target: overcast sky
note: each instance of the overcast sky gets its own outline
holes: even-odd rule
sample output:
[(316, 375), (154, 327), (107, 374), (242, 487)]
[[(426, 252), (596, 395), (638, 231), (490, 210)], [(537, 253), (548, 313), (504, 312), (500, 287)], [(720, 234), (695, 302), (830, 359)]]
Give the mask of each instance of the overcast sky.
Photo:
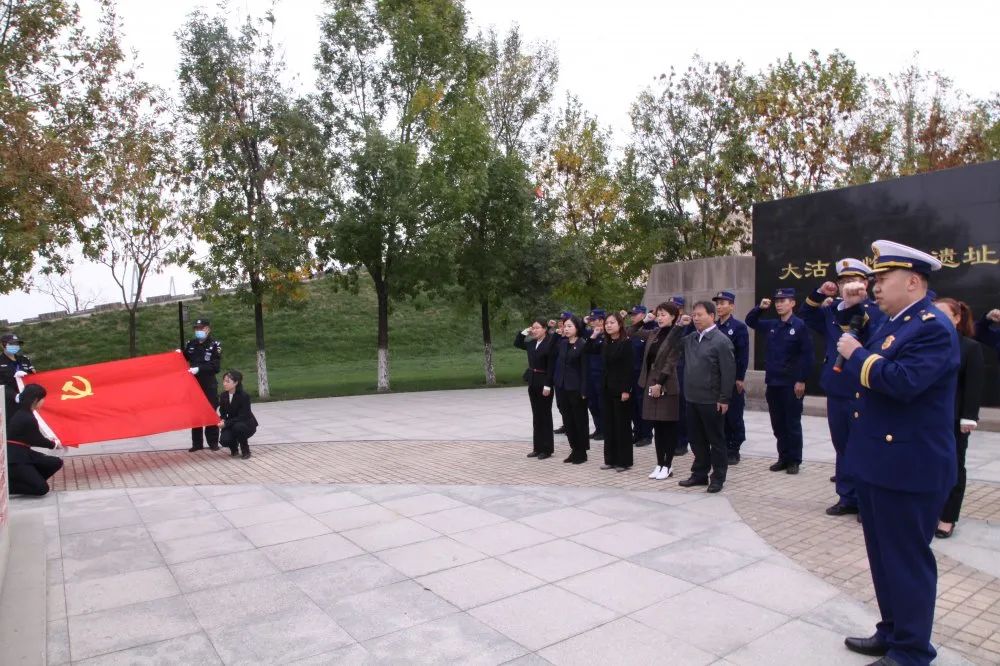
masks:
[[(995, 0), (969, 0), (897, 2), (845, 0), (835, 3), (809, 3), (791, 0), (672, 2), (651, 0), (466, 0), (473, 32), (494, 26), (502, 32), (517, 23), (528, 41), (548, 41), (556, 47), (560, 62), (559, 93), (572, 92), (622, 141), (628, 138), (628, 109), (637, 94), (657, 76), (673, 67), (683, 69), (695, 52), (710, 60), (742, 61), (753, 71), (788, 53), (802, 59), (812, 48), (824, 53), (840, 48), (866, 73), (885, 76), (903, 69), (918, 51), (921, 66), (948, 74), (958, 87), (979, 98), (1000, 90), (996, 69), (1000, 53), (995, 27), (1000, 24), (1000, 3)], [(137, 51), (146, 79), (174, 90), (178, 56), (175, 35), (192, 9), (203, 6), (213, 11), (217, 3), (200, 0), (118, 0), (128, 46)], [(322, 10), (323, 0), (282, 0), (277, 7), (276, 35), (283, 46), (290, 74), (302, 91), (313, 88), (312, 65), (319, 35), (317, 16)], [(0, 297), (0, 319), (17, 320), (56, 308), (47, 295), (18, 293)], [(73, 273), (103, 295), (102, 302), (115, 300), (115, 287), (102, 267), (81, 265)], [(165, 294), (172, 276), (179, 293), (191, 293), (191, 278), (181, 270), (150, 278), (145, 295)], [(271, 6), (271, 0), (233, 0), (227, 4), (235, 21), (248, 13), (259, 15)], [(84, 13), (94, 16), (93, 0), (82, 0)]]

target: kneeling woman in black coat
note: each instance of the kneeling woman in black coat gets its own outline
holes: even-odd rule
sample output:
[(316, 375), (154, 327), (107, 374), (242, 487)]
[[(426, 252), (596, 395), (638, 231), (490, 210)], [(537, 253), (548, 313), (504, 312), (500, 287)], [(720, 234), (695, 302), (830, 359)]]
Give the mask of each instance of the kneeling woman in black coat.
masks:
[(48, 479), (63, 467), (63, 461), (59, 458), (33, 450), (32, 447), (55, 449), (61, 449), (62, 445), (43, 436), (34, 413), (43, 404), (47, 392), (45, 388), (36, 384), (28, 384), (21, 393), (18, 402), (19, 406), (12, 415), (8, 413), (7, 430), (7, 449), (9, 493), (44, 497), (49, 492)]
[(236, 457), (241, 451), (243, 460), (251, 457), (248, 440), (255, 434), (258, 423), (251, 410), (251, 401), (249, 396), (243, 389), (242, 384), (243, 374), (237, 370), (228, 370), (223, 376), (223, 384), (224, 392), (220, 395), (219, 412), (222, 419), (219, 423), (220, 431), (220, 443), (231, 449), (231, 456)]

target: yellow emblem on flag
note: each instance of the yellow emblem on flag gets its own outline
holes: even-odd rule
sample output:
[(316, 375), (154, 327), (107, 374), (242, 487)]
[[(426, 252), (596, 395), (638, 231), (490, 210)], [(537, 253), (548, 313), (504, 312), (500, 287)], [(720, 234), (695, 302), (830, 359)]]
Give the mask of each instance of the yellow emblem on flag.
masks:
[(80, 381), (82, 388), (78, 387), (72, 380), (65, 382), (62, 388), (62, 393), (61, 400), (74, 399), (79, 399), (94, 395), (93, 394), (91, 383), (84, 377), (73, 374), (72, 378)]
[(887, 350), (891, 346), (895, 339), (893, 335), (889, 335), (883, 342), (881, 346), (881, 350)]

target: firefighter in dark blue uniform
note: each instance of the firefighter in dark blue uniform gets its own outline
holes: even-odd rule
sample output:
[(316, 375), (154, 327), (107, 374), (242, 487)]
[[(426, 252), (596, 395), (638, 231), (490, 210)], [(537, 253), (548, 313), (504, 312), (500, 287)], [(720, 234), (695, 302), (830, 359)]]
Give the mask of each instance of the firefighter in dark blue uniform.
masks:
[(975, 338), (983, 344), (993, 349), (1000, 355), (1000, 309), (993, 309), (988, 312), (977, 321), (975, 327)]
[(745, 323), (732, 316), (736, 296), (730, 291), (720, 291), (712, 299), (716, 304), (718, 329), (727, 336), (732, 343), (736, 367), (736, 381), (727, 412), (725, 416), (725, 430), (727, 449), (728, 465), (734, 465), (740, 463), (740, 447), (746, 439), (744, 417), (745, 403), (744, 382), (749, 363), (749, 330)]
[(825, 355), (821, 377), (821, 385), (827, 397), (827, 417), (831, 438), (836, 454), (836, 472), (835, 479), (838, 502), (825, 510), (828, 515), (835, 516), (858, 513), (854, 482), (845, 472), (846, 450), (850, 427), (853, 421), (851, 403), (855, 398), (859, 386), (857, 378), (836, 369), (836, 363), (839, 356), (836, 349), (840, 336), (851, 329), (851, 322), (857, 318), (861, 325), (856, 332), (863, 344), (869, 334), (882, 323), (884, 316), (875, 303), (867, 297), (867, 283), (871, 270), (862, 261), (852, 258), (845, 258), (836, 262), (837, 282), (826, 282), (809, 296), (798, 313), (807, 325), (825, 339)]
[(875, 299), (887, 318), (878, 329), (873, 329), (865, 345), (846, 333), (838, 340), (838, 352), (847, 359), (842, 370), (860, 384), (854, 401), (846, 467), (855, 482), (871, 573), (881, 618), (872, 637), (845, 639), (848, 649), (880, 658), (874, 665), (929, 665), (937, 653), (930, 643), (936, 597), (937, 571), (935, 558), (930, 546), (944, 501), (958, 478), (954, 416), (960, 348), (957, 331), (928, 297), (928, 275), (942, 266), (937, 259), (918, 250), (888, 241), (874, 242)]
[(35, 372), (32, 362), (28, 357), (21, 353), (23, 342), (16, 334), (6, 333), (0, 339), (1, 348), (0, 353), (0, 383), (4, 388), (6, 416), (8, 420), (12, 418), (18, 406), (15, 399), (20, 392), (17, 380)]
[[(679, 408), (680, 418), (678, 422), (678, 442), (675, 452), (675, 456), (685, 455), (687, 453), (689, 441), (688, 440), (686, 426), (686, 402), (684, 394), (684, 354), (681, 354), (677, 363), (677, 371), (679, 386)], [(677, 305), (680, 310), (680, 316), (684, 316), (686, 300), (684, 296), (678, 294), (670, 297), (669, 301)], [(689, 324), (682, 335), (686, 335), (695, 330), (693, 324)]]
[[(642, 419), (642, 399), (632, 399), (633, 441), (638, 448), (652, 444), (653, 431), (650, 423)], [(645, 340), (641, 336), (636, 335), (629, 338), (634, 350), (633, 361), (633, 387), (632, 396), (642, 396), (642, 389), (638, 383), (641, 372)], [(648, 311), (645, 305), (634, 305), (629, 312), (633, 325), (642, 325), (643, 329), (651, 330), (657, 328), (657, 324), (653, 322), (643, 322)]]
[[(600, 441), (604, 439), (601, 387), (604, 383), (604, 362), (602, 356), (598, 354), (588, 359), (588, 369), (587, 398), (588, 408), (594, 423), (594, 432), (590, 434), (590, 439)], [(606, 318), (606, 311), (601, 308), (593, 308), (587, 321), (589, 327), (583, 336), (585, 340), (590, 338), (594, 329), (603, 332), (604, 322)]]
[[(219, 395), (216, 376), (221, 370), (221, 343), (212, 337), (209, 319), (197, 319), (194, 325), (194, 338), (188, 341), (183, 352), (189, 366), (189, 372), (194, 375), (213, 408), (217, 410), (219, 403)], [(192, 446), (188, 451), (193, 452), (204, 449), (204, 439), (213, 451), (219, 449), (219, 428), (214, 426), (192, 428)]]
[(773, 431), (777, 441), (778, 461), (769, 467), (771, 471), (785, 471), (789, 474), (797, 474), (802, 461), (803, 438), (801, 422), (805, 384), (812, 370), (813, 348), (809, 330), (804, 322), (793, 314), (795, 305), (795, 290), (790, 287), (776, 290), (774, 298), (778, 319), (760, 320), (761, 314), (771, 306), (771, 300), (766, 298), (746, 316), (746, 325), (764, 336), (766, 346), (765, 363), (766, 399)]

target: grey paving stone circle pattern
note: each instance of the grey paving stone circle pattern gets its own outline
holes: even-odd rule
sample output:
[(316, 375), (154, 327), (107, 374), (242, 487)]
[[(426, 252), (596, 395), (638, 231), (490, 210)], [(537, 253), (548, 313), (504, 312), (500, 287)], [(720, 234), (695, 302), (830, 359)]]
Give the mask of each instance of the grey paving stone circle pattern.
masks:
[[(48, 664), (653, 664), (863, 664), (871, 660), (845, 651), (844, 634), (868, 632), (876, 621), (872, 610), (810, 574), (768, 545), (741, 521), (723, 496), (581, 488), (382, 485), (234, 485), (63, 492), (30, 504), (20, 499), (16, 510), (41, 512), (48, 532)], [(937, 664), (967, 663), (945, 649)]]

